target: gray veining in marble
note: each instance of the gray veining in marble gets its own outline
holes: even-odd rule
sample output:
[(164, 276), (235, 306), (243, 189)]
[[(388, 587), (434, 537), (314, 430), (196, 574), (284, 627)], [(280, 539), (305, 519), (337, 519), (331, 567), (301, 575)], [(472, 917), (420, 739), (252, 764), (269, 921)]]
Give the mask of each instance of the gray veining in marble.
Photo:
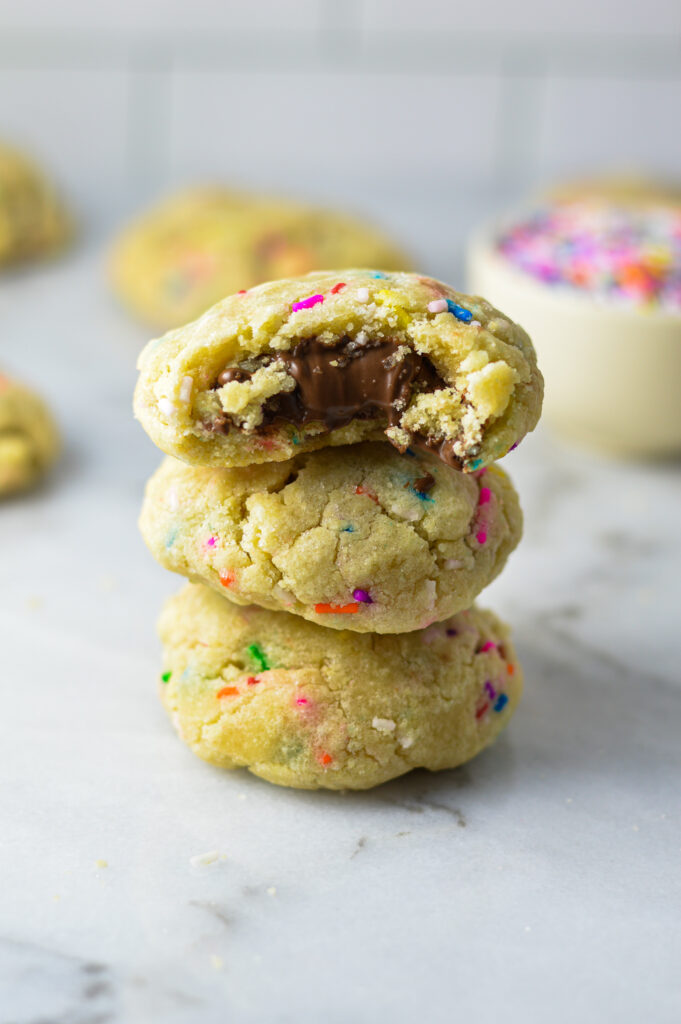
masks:
[[(39, 385), (52, 400), (66, 429), (68, 452), (54, 478), (37, 493), (0, 507), (0, 993), (0, 1024), (224, 1024), (228, 1022), (480, 1022), (677, 1022), (681, 1017), (680, 856), (681, 710), (680, 465), (624, 465), (569, 448), (541, 429), (507, 460), (526, 512), (526, 538), (504, 573), (482, 598), (513, 623), (527, 678), (525, 700), (508, 732), (495, 747), (461, 770), (433, 776), (420, 772), (363, 795), (281, 791), (244, 773), (224, 774), (196, 760), (176, 739), (155, 696), (159, 654), (153, 626), (161, 601), (181, 584), (153, 563), (135, 529), (142, 486), (159, 457), (129, 413), (135, 355), (146, 335), (118, 310), (102, 285), (101, 247), (97, 239), (56, 264), (0, 283), (1, 363)], [(211, 864), (193, 865), (191, 859), (210, 850), (220, 854)]]

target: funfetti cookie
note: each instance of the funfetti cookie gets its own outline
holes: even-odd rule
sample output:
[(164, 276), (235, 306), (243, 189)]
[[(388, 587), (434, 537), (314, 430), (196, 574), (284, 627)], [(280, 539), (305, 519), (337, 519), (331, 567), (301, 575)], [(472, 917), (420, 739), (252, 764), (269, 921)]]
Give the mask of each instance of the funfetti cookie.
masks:
[(521, 695), (522, 676), (506, 627), (491, 613), (473, 608), (425, 630), (390, 637), (331, 631), (299, 617), (252, 607), (242, 609), (202, 586), (189, 586), (167, 603), (159, 624), (165, 654), (159, 683), (162, 700), (181, 738), (198, 756), (222, 768), (244, 767), (273, 783), (307, 789), (366, 789), (420, 767), (436, 771), (461, 765), (490, 744), (507, 724)]
[(112, 284), (120, 299), (141, 319), (164, 330), (193, 320), (224, 296), (269, 280), (340, 266), (381, 266), (390, 269), (409, 269), (410, 261), (391, 239), (376, 228), (346, 214), (287, 200), (238, 192), (219, 187), (190, 189), (167, 199), (127, 228), (113, 246), (111, 257)]
[(529, 336), (483, 299), (462, 295), (443, 283), (416, 275), (381, 271), (345, 270), (271, 282), (223, 300), (197, 321), (149, 344), (140, 356), (135, 413), (154, 442), (164, 451), (194, 465), (237, 466), (288, 459), (301, 452), (367, 440), (385, 440), (401, 451), (428, 449), (451, 466), (472, 472), (501, 457), (535, 427), (541, 411), (543, 384)]
[(0, 266), (18, 263), (50, 254), (62, 247), (70, 236), (72, 230), (70, 220), (60, 199), (51, 183), (28, 157), (0, 142)]
[(418, 629), (470, 606), (481, 590), (500, 572), (521, 535), (522, 522), (517, 497), (509, 480), (497, 467), (465, 475), (422, 453), (401, 456), (390, 444), (366, 443), (302, 454), (288, 461), (231, 469), (194, 468), (168, 457), (148, 483), (140, 524), (146, 543), (162, 566), (209, 585), (236, 603), (285, 610), (328, 627), (363, 632), (395, 633)]
[(0, 374), (0, 497), (30, 487), (41, 478), (55, 459), (60, 449), (59, 433), (53, 418), (42, 399), (27, 388), (6, 376)]

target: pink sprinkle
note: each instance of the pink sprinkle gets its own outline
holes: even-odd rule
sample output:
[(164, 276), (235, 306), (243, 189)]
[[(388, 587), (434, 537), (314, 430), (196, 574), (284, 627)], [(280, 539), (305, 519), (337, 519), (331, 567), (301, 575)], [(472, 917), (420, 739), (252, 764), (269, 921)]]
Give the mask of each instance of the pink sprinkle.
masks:
[(299, 705), (308, 705), (309, 701), (305, 698), (297, 698), (296, 700), (296, 704)]
[(293, 312), (300, 310), (310, 308), (324, 301), (324, 296), (320, 294), (316, 294), (297, 302), (292, 303), (291, 308)]
[(359, 588), (354, 590), (352, 595), (354, 600), (363, 603), (372, 604), (373, 601), (369, 593), (365, 590)]
[(437, 299), (430, 302), (427, 307), (429, 312), (433, 313), (437, 313), (446, 312), (448, 308), (446, 299)]
[(206, 542), (206, 546), (209, 547), (214, 547), (216, 543), (216, 538), (212, 535)]
[(479, 494), (479, 504), (483, 505), (489, 502), (491, 498), (491, 492), (490, 488), (486, 487), (481, 487)]
[(478, 479), (485, 475), (487, 471), (487, 467), (483, 467), (474, 474), (477, 479)]
[(477, 542), (481, 545), (485, 544), (487, 538), (487, 534), (485, 530), (480, 530), (476, 535)]
[(480, 652), (483, 653), (489, 650), (496, 649), (496, 643), (488, 641), (481, 647)]

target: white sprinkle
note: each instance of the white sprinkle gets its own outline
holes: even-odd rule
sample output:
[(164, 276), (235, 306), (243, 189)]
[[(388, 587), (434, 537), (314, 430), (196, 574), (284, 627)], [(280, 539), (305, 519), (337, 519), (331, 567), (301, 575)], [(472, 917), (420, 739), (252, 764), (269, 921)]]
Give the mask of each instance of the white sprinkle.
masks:
[(430, 302), (427, 307), (429, 312), (434, 313), (439, 313), (447, 311), (448, 308), (446, 299), (437, 299)]
[(429, 599), (429, 608), (433, 608), (435, 604), (437, 596), (437, 588), (435, 580), (427, 580), (425, 583), (424, 588)]
[(190, 858), (190, 863), (192, 867), (207, 866), (217, 861), (221, 857), (218, 851), (213, 850), (200, 854), (194, 856)]
[(369, 292), (368, 288), (364, 287), (357, 290), (356, 297), (357, 301), (361, 303), (369, 303)]
[(170, 417), (175, 413), (176, 407), (174, 403), (169, 399), (164, 397), (164, 398), (159, 399), (158, 404), (159, 409), (165, 416)]
[(470, 326), (475, 327), (480, 327), (482, 326), (480, 321), (476, 320), (471, 320), (470, 322)]
[(271, 896), (275, 896), (277, 892), (276, 887), (272, 886), (266, 890), (269, 895)]
[(372, 727), (379, 732), (389, 733), (395, 730), (396, 724), (393, 720), (389, 719), (374, 717), (372, 721)]
[(444, 565), (445, 569), (451, 570), (461, 568), (465, 564), (460, 560), (451, 558), (444, 561)]
[(176, 487), (174, 486), (168, 490), (167, 494), (167, 498), (168, 506), (171, 511), (176, 511), (179, 506), (179, 499)]
[(185, 376), (182, 380), (179, 393), (180, 400), (187, 405), (191, 400), (193, 388), (193, 378), (190, 376)]
[(413, 736), (406, 736), (399, 739), (399, 743), (402, 748), (407, 749), (413, 745), (414, 740)]

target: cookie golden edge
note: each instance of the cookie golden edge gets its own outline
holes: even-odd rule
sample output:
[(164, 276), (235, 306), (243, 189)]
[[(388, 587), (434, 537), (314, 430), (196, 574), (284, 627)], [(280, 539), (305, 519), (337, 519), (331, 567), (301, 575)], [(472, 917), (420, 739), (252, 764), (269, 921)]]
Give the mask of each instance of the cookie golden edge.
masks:
[[(149, 343), (139, 357), (134, 413), (155, 444), (165, 452), (194, 465), (232, 466), (285, 460), (300, 452), (370, 440), (384, 440), (406, 449), (413, 435), (427, 436), (437, 443), (451, 440), (458, 467), (471, 472), (504, 456), (536, 426), (541, 412), (544, 384), (528, 334), (480, 297), (462, 295), (444, 283), (414, 274), (349, 269), (275, 281), (226, 298), (193, 323)], [(266, 400), (289, 385), (281, 384), (286, 375), (269, 369), (243, 384), (233, 381), (220, 388), (216, 382), (222, 371), (246, 360), (286, 352), (307, 339), (320, 338), (329, 346), (345, 337), (355, 338), (362, 333), (371, 340), (387, 338), (429, 359), (446, 386), (432, 393), (413, 395), (396, 428), (376, 420), (357, 419), (328, 431), (321, 423), (259, 427)], [(214, 424), (224, 412), (242, 427), (220, 432)]]
[(457, 767), (474, 757), (493, 742), (509, 722), (522, 693), (522, 673), (506, 626), (493, 614), (474, 607), (424, 631), (389, 637), (333, 632), (285, 613), (235, 606), (203, 586), (190, 584), (166, 603), (158, 624), (164, 653), (159, 695), (181, 739), (202, 759), (222, 769), (245, 768), (271, 783), (301, 789), (366, 790), (420, 767), (435, 771)]

